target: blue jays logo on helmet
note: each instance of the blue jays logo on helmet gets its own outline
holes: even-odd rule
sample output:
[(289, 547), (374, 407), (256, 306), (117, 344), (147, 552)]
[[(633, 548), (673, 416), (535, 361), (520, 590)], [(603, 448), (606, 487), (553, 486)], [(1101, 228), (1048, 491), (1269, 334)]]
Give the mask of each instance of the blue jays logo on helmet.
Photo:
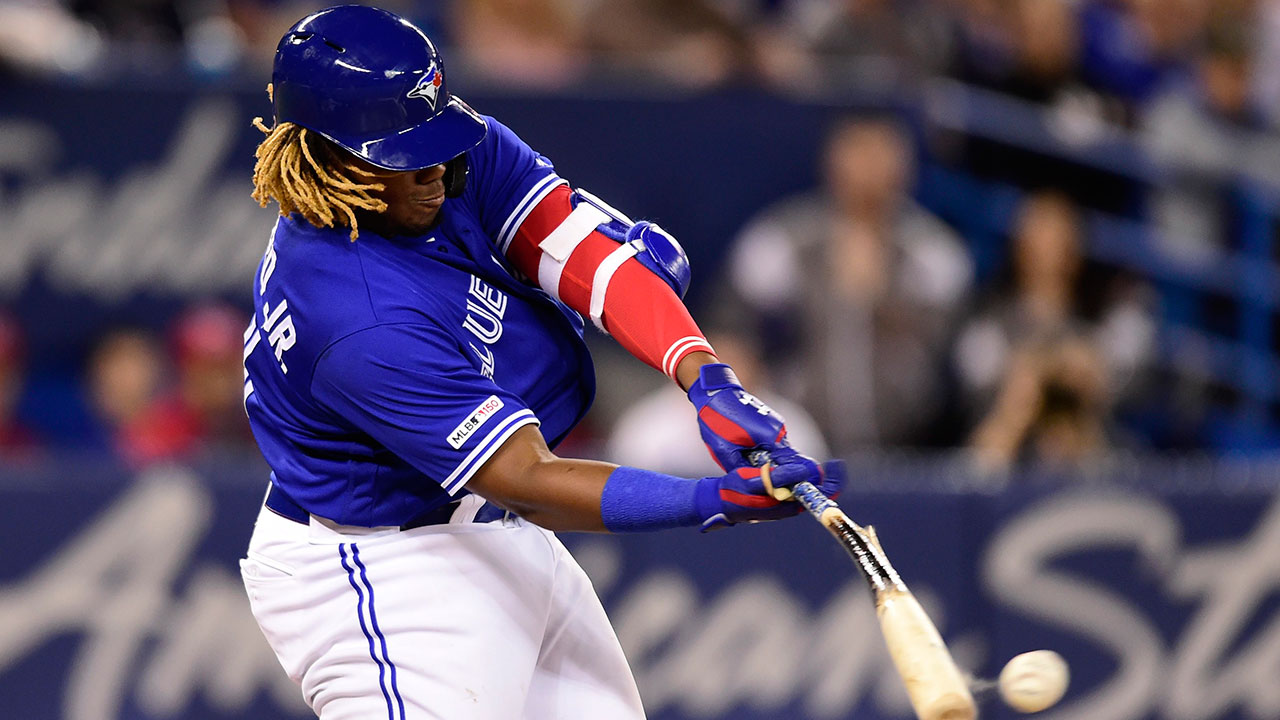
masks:
[(435, 108), (439, 91), (443, 81), (442, 74), (433, 62), (413, 89), (406, 94), (408, 98), (421, 98), (427, 101), (434, 110)]

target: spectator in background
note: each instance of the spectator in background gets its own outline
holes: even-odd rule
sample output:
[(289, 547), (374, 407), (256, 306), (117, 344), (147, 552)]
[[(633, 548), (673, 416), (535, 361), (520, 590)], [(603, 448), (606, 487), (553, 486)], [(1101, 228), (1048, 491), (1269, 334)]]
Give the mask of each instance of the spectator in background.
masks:
[[(171, 328), (172, 363), (167, 362), (159, 342), (150, 333), (135, 329), (115, 331), (107, 336), (92, 355), (90, 381), (93, 403), (110, 436), (113, 447), (131, 466), (142, 467), (161, 461), (191, 460), (205, 455), (252, 450), (253, 441), (243, 409), (243, 315), (225, 305), (200, 305), (180, 315)], [(173, 383), (168, 383), (171, 367)]]
[(729, 263), (731, 301), (717, 305), (734, 311), (735, 318), (720, 318), (720, 324), (746, 319), (763, 323), (751, 337), (776, 339), (765, 350), (767, 362), (778, 364), (780, 389), (813, 412), (838, 456), (868, 445), (919, 445), (942, 441), (936, 424), (948, 395), (943, 373), (954, 320), (965, 302), (972, 280), (972, 261), (952, 231), (909, 198), (914, 162), (911, 142), (904, 128), (890, 118), (848, 118), (835, 126), (826, 144), (823, 161), (825, 176), (822, 189), (779, 202), (754, 218), (731, 247)]
[(256, 449), (243, 407), (244, 375), (242, 360), (244, 343), (243, 336), (245, 314), (225, 305), (211, 304), (196, 307), (181, 315), (172, 326), (171, 341), (177, 377), (176, 388), (161, 400), (156, 411), (169, 424), (180, 429), (182, 441), (174, 446), (174, 455), (190, 457), (196, 454), (248, 451)]
[(175, 0), (74, 0), (68, 4), (77, 15), (103, 30), (110, 38), (118, 42), (135, 44), (176, 45), (182, 41), (189, 12), (197, 7), (200, 3)]
[(852, 81), (860, 85), (891, 87), (935, 73), (947, 65), (951, 49), (951, 27), (943, 3), (926, 0), (793, 0), (785, 5), (783, 32), (792, 36), (813, 56), (815, 71), (820, 73), (827, 84), (838, 86)]
[[(1257, 26), (1259, 34), (1256, 52), (1253, 63), (1255, 67), (1266, 68), (1280, 68), (1280, 0), (1257, 0)], [(1280, 130), (1280, 72), (1255, 72), (1253, 93), (1271, 131)]]
[(713, 0), (612, 0), (595, 3), (585, 16), (586, 40), (589, 50), (599, 58), (622, 69), (632, 70), (657, 80), (658, 84), (692, 88), (702, 88), (722, 84), (737, 76), (756, 73), (761, 70), (750, 34), (719, 8)]
[[(1125, 104), (1083, 82), (1080, 72), (1082, 43), (1080, 18), (1076, 4), (1066, 0), (966, 0), (968, 5), (987, 9), (977, 16), (1001, 30), (990, 37), (978, 37), (988, 44), (963, 43), (957, 57), (961, 78), (1007, 96), (977, 95), (988, 106), (983, 115), (999, 123), (997, 131), (977, 133), (961, 139), (959, 164), (976, 175), (1025, 188), (1060, 187), (1085, 205), (1132, 217), (1140, 212), (1143, 187), (1122, 173), (1072, 159), (1072, 149), (1086, 150), (1109, 137), (1112, 124), (1126, 122)], [(1052, 143), (1030, 142), (1018, 139), (1044, 134), (1050, 135)], [(990, 12), (992, 4), (1004, 8), (1005, 13)]]
[(1003, 475), (1019, 460), (1038, 468), (1056, 470), (1082, 470), (1096, 464), (1106, 456), (1110, 443), (1108, 435), (1109, 401), (1101, 356), (1085, 335), (1063, 333), (1022, 343), (1010, 355), (1007, 368), (993, 406), (972, 435), (971, 445), (977, 470), (986, 475)]
[(1079, 55), (1079, 26), (1075, 8), (1065, 0), (1017, 0), (1012, 9), (1015, 34), (1015, 63), (1009, 76), (1003, 80), (1003, 89), (1014, 95), (1039, 102), (1052, 103), (1061, 100), (1061, 95), (1076, 83)]
[(229, 3), (224, 0), (73, 0), (68, 3), (75, 14), (102, 32), (115, 45), (113, 61), (128, 65), (137, 72), (152, 73), (171, 70), (175, 57), (184, 56), (188, 70), (197, 75), (220, 75), (232, 70), (242, 61), (246, 48), (246, 35), (229, 12)]
[(1172, 76), (1185, 70), (1186, 61), (1203, 30), (1209, 0), (1089, 0), (1081, 8), (1082, 43), (1081, 58), (1081, 77), (1091, 86), (1125, 102), (1127, 112), (1144, 103)]
[[(452, 34), (466, 66), (493, 80), (516, 85), (550, 88), (563, 86), (579, 78), (586, 66), (582, 18), (570, 0), (461, 0), (454, 5)], [(614, 25), (608, 32), (620, 34)]]
[(938, 0), (937, 4), (946, 7), (951, 17), (953, 50), (948, 74), (967, 81), (984, 84), (1006, 76), (1014, 64), (1015, 31), (1011, 21), (1010, 0)]
[(40, 448), (40, 444), (35, 435), (17, 418), (17, 408), (25, 383), (25, 345), (22, 331), (17, 322), (7, 315), (0, 314), (0, 462), (11, 462), (30, 459), (36, 456)]
[(78, 19), (55, 0), (31, 0), (27, 2), (0, 2), (0, 71), (11, 69), (37, 75), (52, 75), (85, 71), (101, 58), (104, 48), (103, 39), (92, 26)]
[[(658, 471), (682, 476), (699, 477), (724, 472), (718, 468), (701, 439), (696, 419), (690, 415), (688, 398), (679, 388), (669, 383), (634, 402), (616, 421), (605, 448), (604, 460), (623, 465), (642, 465)], [(731, 366), (744, 386), (753, 388), (760, 399), (780, 414), (786, 421), (791, 445), (802, 453), (814, 457), (830, 457), (826, 443), (816, 423), (803, 408), (774, 392), (767, 372), (750, 339), (733, 331), (708, 330), (708, 338), (721, 360)]]
[(1280, 186), (1280, 140), (1263, 133), (1270, 121), (1254, 100), (1255, 36), (1252, 13), (1232, 2), (1214, 8), (1204, 46), (1195, 58), (1193, 74), (1180, 83), (1170, 84), (1148, 107), (1143, 118), (1144, 142), (1167, 176), (1154, 194), (1152, 212), (1166, 248), (1182, 258), (1199, 261), (1224, 248), (1237, 216), (1235, 204), (1242, 181), (1247, 175)]
[(1020, 459), (1063, 465), (1083, 464), (1104, 454), (1112, 440), (1110, 413), (1115, 400), (1132, 385), (1149, 359), (1154, 338), (1154, 325), (1132, 291), (1102, 301), (1097, 323), (1090, 320), (1085, 306), (1108, 289), (1082, 285), (1081, 224), (1076, 207), (1064, 194), (1044, 192), (1026, 197), (1013, 228), (1011, 260), (1012, 286), (987, 301), (963, 330), (955, 346), (957, 375), (963, 387), (971, 425), (977, 425), (970, 442), (982, 470), (1001, 472)]
[(100, 340), (90, 356), (87, 377), (91, 405), (114, 451), (132, 467), (141, 467), (172, 455), (183, 439), (181, 428), (167, 426), (153, 411), (165, 374), (163, 355), (155, 336), (137, 327), (111, 331)]

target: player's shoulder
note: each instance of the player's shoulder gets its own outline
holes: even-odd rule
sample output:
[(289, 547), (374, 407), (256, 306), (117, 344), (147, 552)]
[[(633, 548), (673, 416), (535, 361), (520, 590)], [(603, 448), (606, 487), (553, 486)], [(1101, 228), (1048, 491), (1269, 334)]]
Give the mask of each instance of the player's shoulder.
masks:
[(534, 163), (550, 168), (550, 161), (535, 150), (514, 130), (492, 116), (480, 114), (488, 130), (484, 138), (478, 146), (469, 152), (474, 166), (499, 172), (503, 172), (521, 169), (525, 164)]
[(356, 253), (345, 228), (323, 228), (314, 226), (297, 214), (278, 218), (271, 234), (259, 271), (259, 291), (265, 294), (269, 288), (275, 288), (289, 296), (297, 297), (315, 295), (324, 298), (331, 294), (327, 289), (338, 290), (350, 282), (347, 269)]
[(429, 322), (444, 303), (441, 295), (466, 293), (465, 279), (438, 262), (432, 262), (419, 247), (430, 247), (434, 241), (431, 237), (391, 240), (365, 230), (352, 242), (347, 228), (318, 228), (297, 217), (281, 218), (274, 236), (276, 272), (291, 304), (312, 308), (311, 317), (328, 325), (322, 334), (337, 336), (381, 323), (394, 322)]
[(315, 227), (298, 214), (278, 218), (270, 239), (259, 278), (264, 291), (268, 282), (282, 287), (286, 293), (294, 295), (316, 295), (322, 298), (332, 296), (357, 280), (357, 275), (351, 271), (358, 266), (359, 246), (350, 240), (348, 228), (338, 227)]
[(499, 146), (510, 142), (520, 142), (518, 135), (506, 125), (493, 116), (485, 114), (478, 114), (487, 127), (487, 133), (478, 148)]

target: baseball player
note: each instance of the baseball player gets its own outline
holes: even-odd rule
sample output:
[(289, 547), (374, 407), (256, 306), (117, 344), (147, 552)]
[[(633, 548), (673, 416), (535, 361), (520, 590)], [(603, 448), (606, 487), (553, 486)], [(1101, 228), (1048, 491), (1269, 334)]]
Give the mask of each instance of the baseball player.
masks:
[[(440, 55), (422, 31), (393, 14), (369, 7), (343, 6), (312, 14), (287, 31), (278, 46), (272, 80), (274, 123), (256, 152), (255, 199), (281, 208), (253, 285), (255, 315), (245, 335), (245, 404), (256, 440), (274, 472), (241, 570), (254, 614), (278, 658), (321, 720), (436, 718), (641, 718), (644, 712), (627, 663), (590, 583), (551, 530), (630, 532), (689, 526), (707, 528), (795, 515), (797, 503), (775, 501), (751, 458), (773, 460), (773, 485), (812, 481), (834, 495), (844, 481), (839, 464), (818, 465), (789, 447), (782, 419), (741, 388), (728, 366), (720, 364), (680, 300), (690, 277), (680, 245), (654, 224), (634, 221), (559, 177), (551, 163), (493, 118), (479, 115), (449, 91)], [(726, 474), (694, 480), (554, 455), (552, 449), (585, 414), (595, 392), (592, 364), (582, 337), (585, 318), (688, 391), (707, 443)]]

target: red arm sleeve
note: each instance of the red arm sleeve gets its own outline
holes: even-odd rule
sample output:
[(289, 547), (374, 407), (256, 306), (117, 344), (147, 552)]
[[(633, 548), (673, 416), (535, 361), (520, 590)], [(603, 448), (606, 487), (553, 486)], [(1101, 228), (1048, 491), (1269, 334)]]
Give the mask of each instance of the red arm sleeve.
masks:
[(679, 297), (665, 282), (634, 258), (634, 248), (617, 242), (594, 229), (600, 222), (593, 222), (592, 207), (573, 209), (567, 185), (553, 189), (523, 220), (506, 254), (515, 267), (554, 297), (588, 317), (636, 357), (674, 379), (679, 362), (690, 353), (697, 351), (714, 352)]

